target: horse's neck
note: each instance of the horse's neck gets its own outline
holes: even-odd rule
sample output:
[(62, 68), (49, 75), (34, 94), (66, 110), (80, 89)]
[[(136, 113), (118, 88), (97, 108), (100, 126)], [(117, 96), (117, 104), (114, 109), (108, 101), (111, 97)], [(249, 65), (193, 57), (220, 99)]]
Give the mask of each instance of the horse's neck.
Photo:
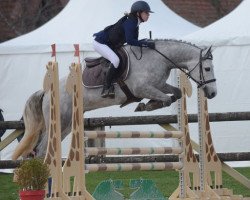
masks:
[(161, 52), (175, 64), (176, 65), (172, 65), (172, 68), (179, 68), (179, 67), (184, 69), (191, 70), (187, 68), (190, 66), (191, 67), (196, 63), (199, 61), (199, 55), (200, 49), (197, 47), (191, 44), (180, 41), (174, 41), (168, 40), (170, 41), (164, 41), (160, 47), (159, 51)]

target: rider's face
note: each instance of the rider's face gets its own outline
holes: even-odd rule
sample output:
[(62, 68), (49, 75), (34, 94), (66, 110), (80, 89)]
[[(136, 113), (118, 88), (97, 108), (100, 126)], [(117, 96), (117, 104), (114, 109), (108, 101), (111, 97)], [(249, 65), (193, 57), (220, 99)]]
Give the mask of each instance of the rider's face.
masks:
[(141, 13), (141, 17), (145, 23), (147, 21), (150, 15), (150, 13), (145, 11), (144, 11), (142, 12)]

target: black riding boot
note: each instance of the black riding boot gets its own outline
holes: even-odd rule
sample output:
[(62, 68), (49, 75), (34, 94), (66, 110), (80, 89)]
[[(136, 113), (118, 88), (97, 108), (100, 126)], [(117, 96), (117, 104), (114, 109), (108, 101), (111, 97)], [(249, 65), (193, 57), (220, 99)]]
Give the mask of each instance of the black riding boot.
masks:
[(114, 85), (113, 87), (112, 83), (114, 76), (115, 72), (115, 68), (112, 63), (111, 63), (107, 72), (104, 85), (101, 95), (104, 98), (108, 97), (110, 98), (114, 98), (115, 96), (114, 89)]

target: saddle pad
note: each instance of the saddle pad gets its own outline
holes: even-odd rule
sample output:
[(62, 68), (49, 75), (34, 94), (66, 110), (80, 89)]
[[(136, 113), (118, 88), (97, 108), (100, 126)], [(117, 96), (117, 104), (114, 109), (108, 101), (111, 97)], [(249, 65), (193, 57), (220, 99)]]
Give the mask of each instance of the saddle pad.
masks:
[[(103, 59), (103, 60), (100, 64), (96, 66), (91, 68), (85, 67), (83, 70), (82, 79), (84, 87), (91, 88), (93, 88), (102, 87), (105, 79), (109, 64), (109, 61), (105, 59)], [(115, 81), (115, 84), (118, 79), (126, 80), (129, 70), (129, 57), (127, 52), (124, 48), (120, 48), (117, 52), (118, 55), (120, 59), (120, 63), (116, 73)]]

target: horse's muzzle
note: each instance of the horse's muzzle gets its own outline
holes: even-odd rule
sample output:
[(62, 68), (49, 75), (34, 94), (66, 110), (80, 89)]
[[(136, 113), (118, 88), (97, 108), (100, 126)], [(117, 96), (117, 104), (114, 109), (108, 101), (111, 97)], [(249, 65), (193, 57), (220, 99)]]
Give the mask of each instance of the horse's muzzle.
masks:
[(213, 87), (206, 86), (203, 88), (205, 96), (209, 99), (210, 99), (214, 98), (217, 94), (217, 91), (213, 89)]

